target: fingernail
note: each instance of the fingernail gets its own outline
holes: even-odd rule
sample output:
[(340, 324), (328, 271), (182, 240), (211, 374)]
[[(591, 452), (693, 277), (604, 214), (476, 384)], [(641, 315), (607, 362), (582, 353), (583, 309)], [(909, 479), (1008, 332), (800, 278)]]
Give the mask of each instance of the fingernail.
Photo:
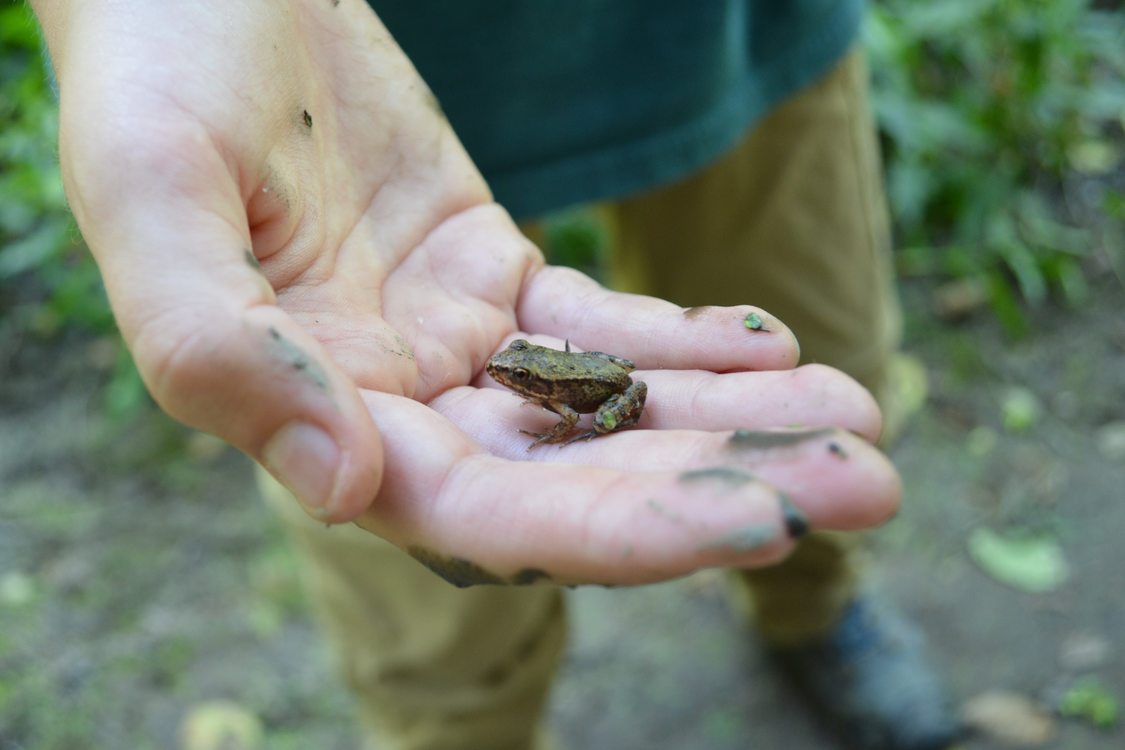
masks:
[(341, 451), (330, 435), (316, 426), (303, 422), (292, 422), (280, 429), (267, 443), (263, 449), (263, 461), (268, 471), (292, 492), (311, 515), (318, 517), (326, 515), (331, 504), (340, 463)]

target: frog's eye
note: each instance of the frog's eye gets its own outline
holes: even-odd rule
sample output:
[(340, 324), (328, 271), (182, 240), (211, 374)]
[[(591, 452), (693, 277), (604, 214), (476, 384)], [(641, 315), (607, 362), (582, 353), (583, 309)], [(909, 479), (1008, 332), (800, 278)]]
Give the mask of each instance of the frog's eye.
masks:
[(513, 377), (517, 380), (522, 381), (529, 379), (530, 374), (528, 370), (524, 368), (515, 368), (512, 372)]

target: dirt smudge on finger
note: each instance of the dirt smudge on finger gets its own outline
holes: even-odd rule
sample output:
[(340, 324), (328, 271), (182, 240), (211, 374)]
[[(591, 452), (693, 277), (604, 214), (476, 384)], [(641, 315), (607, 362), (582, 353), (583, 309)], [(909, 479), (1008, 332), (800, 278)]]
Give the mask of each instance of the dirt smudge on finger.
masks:
[(694, 482), (710, 480), (716, 480), (732, 486), (738, 486), (755, 481), (755, 477), (748, 472), (734, 467), (719, 466), (685, 471), (679, 477), (680, 482)]
[(329, 387), (329, 381), (327, 375), (322, 366), (302, 349), (284, 336), (276, 328), (271, 326), (268, 330), (270, 337), (279, 356), (284, 359), (290, 368), (307, 376), (318, 388), (327, 391)]
[(735, 430), (728, 441), (728, 445), (733, 449), (764, 450), (794, 446), (807, 441), (817, 439), (833, 433), (833, 428), (818, 428), (807, 430), (760, 431), (744, 429)]
[(550, 574), (543, 570), (538, 568), (529, 567), (520, 570), (512, 576), (511, 581), (512, 585), (530, 585), (542, 582), (547, 583), (552, 582), (553, 578)]
[(678, 524), (684, 523), (685, 519), (681, 514), (670, 509), (664, 505), (664, 503), (656, 499), (651, 498), (646, 501), (646, 506), (656, 514)]
[(778, 528), (775, 524), (753, 524), (732, 530), (707, 543), (699, 549), (704, 552), (715, 552), (743, 554), (755, 551), (775, 541), (778, 537)]
[(411, 544), (406, 551), (411, 557), (447, 582), (459, 588), (465, 588), (476, 585), (493, 585), (506, 583), (503, 579), (468, 559), (440, 554), (421, 546)]
[(716, 306), (708, 305), (696, 306), (684, 309), (682, 313), (683, 317), (688, 320), (693, 320), (706, 314), (710, 311), (717, 309)]
[(792, 539), (798, 539), (808, 534), (811, 529), (810, 523), (806, 514), (796, 506), (786, 494), (780, 493), (778, 499), (787, 532)]

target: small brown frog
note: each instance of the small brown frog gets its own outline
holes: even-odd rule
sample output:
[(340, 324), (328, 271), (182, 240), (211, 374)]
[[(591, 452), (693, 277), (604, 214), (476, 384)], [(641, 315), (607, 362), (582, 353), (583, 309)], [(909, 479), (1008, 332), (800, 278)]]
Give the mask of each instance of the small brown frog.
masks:
[[(532, 344), (522, 338), (511, 342), (508, 348), (492, 356), (486, 364), (487, 373), (496, 381), (525, 397), (527, 403), (536, 404), (563, 417), (548, 433), (537, 433), (519, 430), (536, 438), (528, 447), (529, 451), (542, 443), (576, 442), (630, 426), (637, 422), (642, 412), (647, 393), (647, 384), (633, 380), (628, 374), (636, 368), (632, 361), (601, 352), (571, 353), (568, 341), (564, 352)], [(593, 429), (567, 440), (581, 413), (594, 413)]]

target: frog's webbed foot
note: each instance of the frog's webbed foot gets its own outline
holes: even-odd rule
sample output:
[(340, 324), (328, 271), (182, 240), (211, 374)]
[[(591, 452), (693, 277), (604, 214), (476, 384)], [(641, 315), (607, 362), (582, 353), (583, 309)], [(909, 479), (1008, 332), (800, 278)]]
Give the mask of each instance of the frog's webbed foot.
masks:
[(535, 438), (536, 439), (527, 446), (527, 451), (530, 451), (541, 444), (546, 443), (558, 442), (558, 440), (553, 438), (552, 432), (542, 433), (521, 429), (519, 429), (518, 432)]
[(578, 420), (578, 412), (565, 404), (549, 403), (542, 406), (556, 413), (562, 418), (550, 431), (543, 433), (538, 433), (520, 429), (519, 432), (536, 438), (526, 449), (530, 451), (541, 444), (546, 443), (561, 443), (573, 429)]
[(588, 441), (602, 434), (606, 434), (593, 429), (579, 434), (565, 441), (562, 445), (569, 445), (576, 442), (583, 441)]

